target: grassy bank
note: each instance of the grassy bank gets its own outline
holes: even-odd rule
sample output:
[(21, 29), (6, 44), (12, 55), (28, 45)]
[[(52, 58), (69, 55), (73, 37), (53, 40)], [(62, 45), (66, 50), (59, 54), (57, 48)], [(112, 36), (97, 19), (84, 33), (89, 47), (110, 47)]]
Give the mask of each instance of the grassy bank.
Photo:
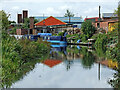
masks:
[(6, 87), (6, 88), (11, 86), (12, 84), (13, 83), (23, 77), (26, 73), (27, 72), (28, 72), (32, 69), (33, 69), (35, 65), (37, 62), (41, 62), (41, 60), (43, 60), (47, 58), (49, 54), (50, 47), (49, 43), (45, 42), (44, 42), (41, 40), (35, 41), (37, 42), (28, 40), (27, 39), (23, 40), (17, 40), (13, 37), (11, 37), (6, 33), (3, 31), (2, 34), (2, 78), (1, 76), (2, 84), (1, 82), (2, 87)]

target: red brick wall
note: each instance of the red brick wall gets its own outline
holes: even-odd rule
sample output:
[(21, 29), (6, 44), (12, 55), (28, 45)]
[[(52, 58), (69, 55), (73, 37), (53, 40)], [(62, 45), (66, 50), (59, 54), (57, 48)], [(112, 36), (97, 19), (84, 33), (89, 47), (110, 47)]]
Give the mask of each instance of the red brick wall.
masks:
[(17, 22), (20, 23), (22, 23), (22, 14), (18, 14), (17, 18)]
[(16, 33), (17, 35), (21, 35), (21, 29), (16, 29)]
[(16, 34), (19, 35), (23, 35), (28, 34), (28, 30), (26, 29), (16, 29)]
[(24, 19), (27, 18), (28, 18), (28, 11), (27, 10), (23, 10), (23, 22), (24, 24)]
[(100, 28), (103, 28), (104, 30), (108, 30), (108, 22), (101, 22), (100, 24)]
[(30, 17), (30, 29), (33, 29), (34, 27), (34, 17)]

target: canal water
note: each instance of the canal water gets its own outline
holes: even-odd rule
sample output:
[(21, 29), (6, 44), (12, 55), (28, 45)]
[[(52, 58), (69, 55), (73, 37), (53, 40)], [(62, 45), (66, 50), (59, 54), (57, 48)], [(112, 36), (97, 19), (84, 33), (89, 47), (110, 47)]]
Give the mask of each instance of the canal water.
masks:
[(51, 48), (51, 50), (49, 56), (46, 56), (47, 58), (48, 59), (44, 60), (41, 62), (36, 63), (34, 68), (33, 69), (29, 71), (18, 80), (16, 82), (12, 83), (11, 88), (109, 88), (113, 87), (108, 83), (109, 80), (113, 78), (113, 74), (117, 71), (114, 70), (110, 67), (104, 64), (99, 63), (106, 60), (106, 58), (104, 57), (100, 57), (95, 50), (90, 48), (91, 47), (70, 46), (66, 46), (68, 47), (55, 47)]

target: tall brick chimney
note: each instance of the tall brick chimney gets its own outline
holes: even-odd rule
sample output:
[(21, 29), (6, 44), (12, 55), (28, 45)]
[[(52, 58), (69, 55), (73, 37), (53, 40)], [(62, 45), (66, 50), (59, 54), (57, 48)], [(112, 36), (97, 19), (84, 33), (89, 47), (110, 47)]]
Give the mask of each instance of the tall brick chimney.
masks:
[(22, 14), (17, 14), (17, 23), (22, 23)]
[(27, 10), (23, 10), (23, 22), (24, 24), (24, 19), (27, 18), (28, 18), (28, 11)]
[(33, 29), (34, 27), (34, 17), (29, 17), (30, 21), (30, 29)]

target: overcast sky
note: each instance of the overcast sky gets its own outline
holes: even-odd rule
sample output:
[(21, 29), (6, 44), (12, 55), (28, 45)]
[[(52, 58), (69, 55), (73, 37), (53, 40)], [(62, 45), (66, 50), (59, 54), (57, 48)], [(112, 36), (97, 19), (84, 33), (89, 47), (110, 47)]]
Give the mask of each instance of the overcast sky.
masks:
[(6, 12), (11, 14), (10, 20), (14, 20), (17, 21), (17, 13), (22, 13), (22, 10), (28, 10), (29, 12), (29, 16), (43, 16), (43, 14), (46, 16), (62, 16), (60, 17), (64, 16), (65, 13), (67, 9), (68, 9), (78, 17), (78, 16), (82, 16), (84, 19), (87, 15), (87, 17), (98, 17), (98, 11), (99, 9), (98, 8), (100, 4), (101, 8), (101, 13), (106, 13), (111, 12), (109, 13), (115, 12), (113, 11), (117, 8), (118, 4), (118, 1), (120, 0), (4, 0), (0, 1), (0, 6), (2, 6), (2, 8), (0, 8), (1, 9), (5, 10)]

